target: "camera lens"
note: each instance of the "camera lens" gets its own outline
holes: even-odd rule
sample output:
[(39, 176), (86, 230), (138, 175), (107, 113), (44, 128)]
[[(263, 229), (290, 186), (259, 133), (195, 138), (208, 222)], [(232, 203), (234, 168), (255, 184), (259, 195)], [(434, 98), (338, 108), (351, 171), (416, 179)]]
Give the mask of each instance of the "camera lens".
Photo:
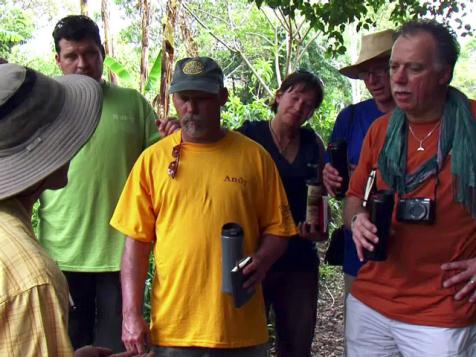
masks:
[(417, 201), (416, 202), (412, 202), (411, 206), (409, 208), (409, 213), (413, 220), (421, 220), (425, 218), (427, 214), (427, 209), (426, 205), (421, 202)]

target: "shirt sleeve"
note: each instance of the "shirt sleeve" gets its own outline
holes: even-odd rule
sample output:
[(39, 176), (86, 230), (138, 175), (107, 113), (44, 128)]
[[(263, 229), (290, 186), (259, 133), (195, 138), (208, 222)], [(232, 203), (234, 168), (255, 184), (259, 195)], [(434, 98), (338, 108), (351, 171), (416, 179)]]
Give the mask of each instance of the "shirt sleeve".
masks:
[(143, 96), (139, 94), (140, 98), (139, 98), (142, 103), (144, 116), (143, 121), (144, 119), (144, 130), (145, 128), (144, 137), (144, 148), (148, 147), (159, 140), (160, 136), (158, 129), (155, 123), (156, 118), (157, 120), (157, 115), (152, 107), (149, 103)]
[(139, 158), (134, 165), (124, 187), (110, 222), (111, 226), (126, 235), (139, 241), (148, 242), (155, 240), (155, 222), (157, 214), (154, 211), (151, 199), (151, 184), (150, 171), (148, 167), (149, 160), (146, 157), (146, 151)]
[(2, 316), (2, 328), (0, 328), (0, 356), (73, 356), (73, 351), (68, 334), (68, 318), (67, 301), (62, 301), (52, 285), (44, 284), (27, 290), (8, 301), (0, 303), (0, 316)]

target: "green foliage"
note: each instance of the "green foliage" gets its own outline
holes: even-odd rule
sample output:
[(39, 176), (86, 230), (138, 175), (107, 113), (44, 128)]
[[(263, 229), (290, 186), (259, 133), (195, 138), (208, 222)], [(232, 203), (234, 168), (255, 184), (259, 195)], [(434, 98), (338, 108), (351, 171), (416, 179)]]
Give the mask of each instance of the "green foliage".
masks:
[(127, 82), (131, 82), (131, 77), (129, 73), (124, 67), (124, 66), (115, 59), (113, 57), (107, 56), (104, 61), (104, 67), (112, 72), (117, 75), (119, 79)]
[[(138, 88), (134, 84), (133, 74), (132, 76), (133, 71), (129, 71), (126, 66), (121, 63), (115, 58), (107, 56), (104, 62), (104, 67), (112, 72), (117, 75), (121, 82), (120, 84), (123, 86), (133, 87)], [(162, 57), (162, 51), (159, 52), (152, 65), (147, 78), (142, 94), (146, 96), (151, 95), (158, 89), (161, 77)]]
[(338, 200), (334, 198), (330, 198), (328, 202), (330, 207), (331, 213), (331, 218), (329, 230), (331, 234), (336, 228), (337, 228), (343, 225), (343, 218), (342, 214), (343, 210), (343, 201)]
[(12, 50), (10, 57), (10, 60), (13, 62), (22, 64), (50, 76), (58, 76), (62, 74), (55, 62), (53, 53), (51, 53), (51, 57), (47, 58), (32, 56), (25, 52), (19, 50), (19, 46), (15, 46)]
[(25, 39), (19, 34), (18, 33), (3, 29), (0, 29), (0, 37), (2, 40), (2, 45), (9, 43), (14, 44), (19, 43)]
[(0, 13), (0, 21), (1, 25), (0, 34), (0, 57), (8, 58), (12, 49), (15, 45), (23, 43), (31, 37), (34, 30), (33, 19), (30, 14), (18, 7), (4, 4)]
[(309, 121), (309, 125), (319, 134), (326, 144), (327, 144), (331, 135), (335, 120), (341, 108), (340, 107), (342, 103), (340, 98), (336, 96), (332, 96), (328, 94), (322, 104), (320, 108), (315, 112), (313, 116)]
[(236, 129), (242, 126), (243, 122), (247, 120), (251, 121), (258, 120), (268, 120), (272, 117), (272, 113), (269, 107), (266, 103), (264, 99), (257, 98), (253, 101), (247, 104), (243, 103), (240, 98), (231, 94), (222, 113), (222, 122), (225, 127), (232, 129)]
[(158, 88), (158, 86), (160, 82), (161, 75), (162, 61), (162, 51), (159, 51), (159, 52), (150, 70), (144, 89), (145, 92)]
[(342, 274), (342, 272), (341, 267), (333, 266), (325, 264), (321, 264), (319, 268), (319, 273), (322, 280), (326, 281), (332, 280), (335, 278), (336, 274)]
[[(255, 69), (257, 74), (267, 83), (272, 83), (275, 77), (270, 58), (257, 58), (254, 64)], [(250, 81), (251, 85), (250, 89), (256, 88), (257, 94), (263, 93), (260, 89), (260, 84), (256, 76), (252, 76)], [(248, 93), (252, 95), (254, 93)]]
[[(269, 99), (269, 94), (263, 88), (258, 76), (265, 82), (274, 94), (285, 71), (283, 67), (287, 53), (287, 33), (279, 21), (269, 9), (265, 11), (243, 1), (234, 2), (203, 0), (192, 0), (186, 4), (188, 10), (206, 22), (206, 30), (200, 31), (200, 27), (191, 27), (194, 31), (194, 39), (201, 50), (200, 54), (215, 58), (222, 66), (228, 80), (227, 85), (232, 92), (223, 114), (224, 125), (234, 128), (238, 127), (246, 120), (270, 120), (273, 116), (266, 103)], [(352, 103), (350, 83), (336, 69), (343, 64), (334, 58), (332, 62), (325, 55), (325, 49), (327, 45), (312, 28), (307, 37), (310, 41), (299, 43), (294, 41), (293, 48), (304, 50), (298, 57), (295, 51), (291, 54), (292, 70), (299, 68), (306, 69), (319, 75), (325, 84), (325, 97), (323, 105), (309, 121), (309, 125), (317, 131), (325, 139), (330, 135), (336, 115), (345, 105)], [(238, 51), (245, 56), (253, 68), (254, 73)], [(226, 42), (228, 47), (223, 46)]]
[(456, 65), (454, 78), (451, 84), (465, 93), (469, 98), (476, 99), (476, 81), (473, 75), (470, 74), (476, 74), (476, 38), (472, 38), (462, 46), (461, 50), (461, 54), (459, 59)]
[(149, 268), (147, 276), (145, 283), (144, 296), (144, 304), (143, 309), (144, 317), (147, 322), (150, 322), (151, 305), (151, 301), (152, 287), (155, 270), (155, 265), (154, 256), (153, 252), (149, 257)]
[(32, 214), (32, 224), (33, 230), (36, 236), (38, 236), (38, 231), (39, 217), (38, 213), (39, 207), (39, 201), (36, 201), (33, 207)]
[(279, 10), (293, 18), (304, 16), (314, 29), (323, 33), (328, 40), (327, 52), (334, 55), (344, 54), (346, 50), (342, 34), (346, 26), (353, 23), (357, 23), (357, 31), (373, 29), (377, 24), (375, 14), (380, 8), (388, 6), (392, 8), (390, 19), (396, 26), (410, 19), (426, 17), (442, 19), (449, 24), (452, 19), (457, 25), (457, 29), (464, 35), (470, 35), (474, 32), (468, 18), (466, 24), (462, 19), (469, 13), (465, 3), (457, 0), (428, 1), (416, 0), (338, 0), (334, 1), (272, 0), (247, 0), (259, 7), (266, 5)]

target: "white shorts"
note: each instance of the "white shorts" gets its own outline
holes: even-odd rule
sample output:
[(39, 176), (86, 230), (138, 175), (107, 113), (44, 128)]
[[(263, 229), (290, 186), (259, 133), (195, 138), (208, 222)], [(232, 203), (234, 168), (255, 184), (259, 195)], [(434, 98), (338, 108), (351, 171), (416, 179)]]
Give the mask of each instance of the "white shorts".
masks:
[(365, 305), (349, 293), (346, 304), (346, 319), (345, 336), (347, 357), (392, 357), (396, 356), (413, 357), (476, 357), (476, 325), (460, 328), (443, 328), (411, 324), (389, 319)]

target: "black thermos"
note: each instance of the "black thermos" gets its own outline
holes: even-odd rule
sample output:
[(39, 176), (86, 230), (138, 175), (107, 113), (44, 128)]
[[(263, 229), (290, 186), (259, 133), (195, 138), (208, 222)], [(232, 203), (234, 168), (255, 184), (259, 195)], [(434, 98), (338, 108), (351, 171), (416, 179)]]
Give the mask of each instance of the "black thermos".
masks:
[(370, 220), (377, 228), (377, 235), (379, 239), (378, 243), (374, 245), (374, 250), (372, 251), (364, 250), (364, 254), (367, 260), (379, 261), (383, 261), (387, 259), (387, 247), (391, 224), (394, 205), (394, 192), (389, 190), (384, 190), (373, 193), (368, 202), (368, 207), (370, 216)]
[(331, 165), (337, 170), (342, 178), (341, 187), (335, 190), (336, 198), (341, 199), (345, 197), (345, 194), (348, 188), (349, 180), (348, 164), (347, 151), (347, 142), (342, 139), (332, 142), (328, 146), (328, 151)]

